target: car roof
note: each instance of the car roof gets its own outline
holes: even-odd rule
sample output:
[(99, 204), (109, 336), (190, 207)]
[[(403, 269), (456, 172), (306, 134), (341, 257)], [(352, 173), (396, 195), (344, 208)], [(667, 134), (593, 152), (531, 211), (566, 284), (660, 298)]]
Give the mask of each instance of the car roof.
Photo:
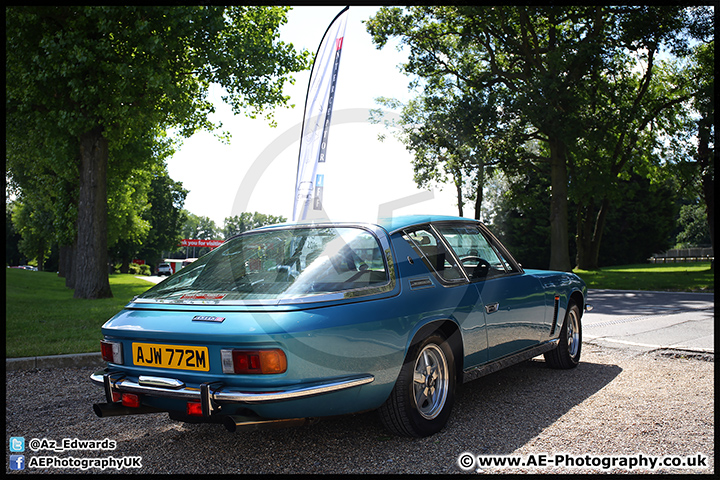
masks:
[(462, 217), (442, 215), (403, 215), (399, 216), (381, 218), (374, 222), (369, 222), (365, 221), (361, 222), (341, 221), (326, 221), (322, 220), (295, 222), (289, 222), (281, 224), (271, 225), (260, 227), (255, 230), (262, 230), (276, 227), (280, 227), (294, 225), (311, 225), (320, 223), (327, 224), (327, 223), (340, 225), (357, 224), (374, 224), (379, 226), (391, 233), (415, 225), (433, 222), (452, 221), (479, 222), (473, 219)]
[(403, 216), (391, 217), (379, 219), (377, 223), (391, 233), (408, 227), (414, 225), (433, 222), (454, 221), (477, 222), (477, 220), (463, 217), (440, 215), (405, 215)]

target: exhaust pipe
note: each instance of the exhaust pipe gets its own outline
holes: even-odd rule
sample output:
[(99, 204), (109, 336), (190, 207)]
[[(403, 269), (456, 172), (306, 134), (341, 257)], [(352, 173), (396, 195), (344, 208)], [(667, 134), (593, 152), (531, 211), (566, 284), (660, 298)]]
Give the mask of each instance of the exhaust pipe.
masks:
[(101, 403), (93, 405), (93, 410), (98, 417), (104, 417), (128, 415), (142, 414), (167, 412), (168, 411), (154, 407), (142, 405), (138, 407), (128, 407), (124, 406), (120, 403)]
[(317, 419), (313, 418), (276, 419), (264, 419), (257, 417), (253, 417), (234, 415), (226, 415), (223, 420), (223, 424), (229, 432), (260, 430), (273, 428), (290, 427), (295, 427), (315, 423)]

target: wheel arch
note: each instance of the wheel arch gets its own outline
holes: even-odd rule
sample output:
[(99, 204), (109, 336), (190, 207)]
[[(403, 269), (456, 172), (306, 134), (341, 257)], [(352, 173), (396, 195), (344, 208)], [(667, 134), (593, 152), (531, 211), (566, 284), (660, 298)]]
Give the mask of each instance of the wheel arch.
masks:
[(424, 324), (417, 329), (410, 339), (406, 347), (404, 360), (406, 358), (413, 347), (424, 339), (436, 332), (441, 333), (446, 340), (452, 352), (455, 359), (455, 378), (458, 383), (462, 383), (464, 359), (464, 351), (462, 335), (459, 326), (453, 320), (447, 319), (437, 319)]
[(585, 303), (585, 299), (583, 295), (579, 290), (574, 290), (570, 295), (569, 300), (571, 300), (575, 302), (578, 307), (580, 311), (580, 312), (581, 317), (584, 311)]

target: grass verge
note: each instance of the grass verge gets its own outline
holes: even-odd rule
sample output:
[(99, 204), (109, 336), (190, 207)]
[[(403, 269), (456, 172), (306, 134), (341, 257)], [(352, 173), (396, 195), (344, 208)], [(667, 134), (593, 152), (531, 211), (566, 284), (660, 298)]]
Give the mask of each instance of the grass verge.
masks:
[(714, 272), (710, 268), (710, 262), (700, 262), (698, 263), (651, 264), (642, 264), (612, 267), (607, 267), (597, 270), (590, 271), (584, 270), (574, 270), (576, 274), (582, 278), (591, 289), (606, 289), (629, 290), (704, 292), (714, 292)]
[(106, 321), (117, 313), (135, 296), (154, 286), (151, 282), (137, 278), (132, 275), (110, 275), (110, 283), (114, 298), (97, 300), (73, 299), (73, 291), (65, 287), (65, 280), (50, 272), (35, 272), (19, 269), (6, 269), (6, 358), (78, 353), (98, 352), (101, 338), (100, 328)]

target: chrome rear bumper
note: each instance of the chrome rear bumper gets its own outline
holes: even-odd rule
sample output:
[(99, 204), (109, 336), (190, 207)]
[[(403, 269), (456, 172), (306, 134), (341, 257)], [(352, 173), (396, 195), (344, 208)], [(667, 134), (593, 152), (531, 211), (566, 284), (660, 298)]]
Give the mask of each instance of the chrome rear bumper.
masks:
[(204, 416), (213, 414), (214, 404), (244, 404), (248, 405), (287, 401), (321, 395), (367, 384), (374, 381), (374, 375), (362, 375), (340, 378), (316, 384), (293, 387), (265, 392), (256, 392), (239, 390), (235, 387), (229, 387), (218, 382), (201, 384), (199, 388), (188, 387), (183, 383), (175, 379), (169, 378), (140, 376), (137, 382), (125, 378), (123, 373), (115, 372), (109, 372), (105, 369), (96, 372), (90, 376), (91, 381), (104, 387), (107, 403), (113, 403), (113, 392), (142, 394), (158, 397), (166, 397), (201, 402)]

